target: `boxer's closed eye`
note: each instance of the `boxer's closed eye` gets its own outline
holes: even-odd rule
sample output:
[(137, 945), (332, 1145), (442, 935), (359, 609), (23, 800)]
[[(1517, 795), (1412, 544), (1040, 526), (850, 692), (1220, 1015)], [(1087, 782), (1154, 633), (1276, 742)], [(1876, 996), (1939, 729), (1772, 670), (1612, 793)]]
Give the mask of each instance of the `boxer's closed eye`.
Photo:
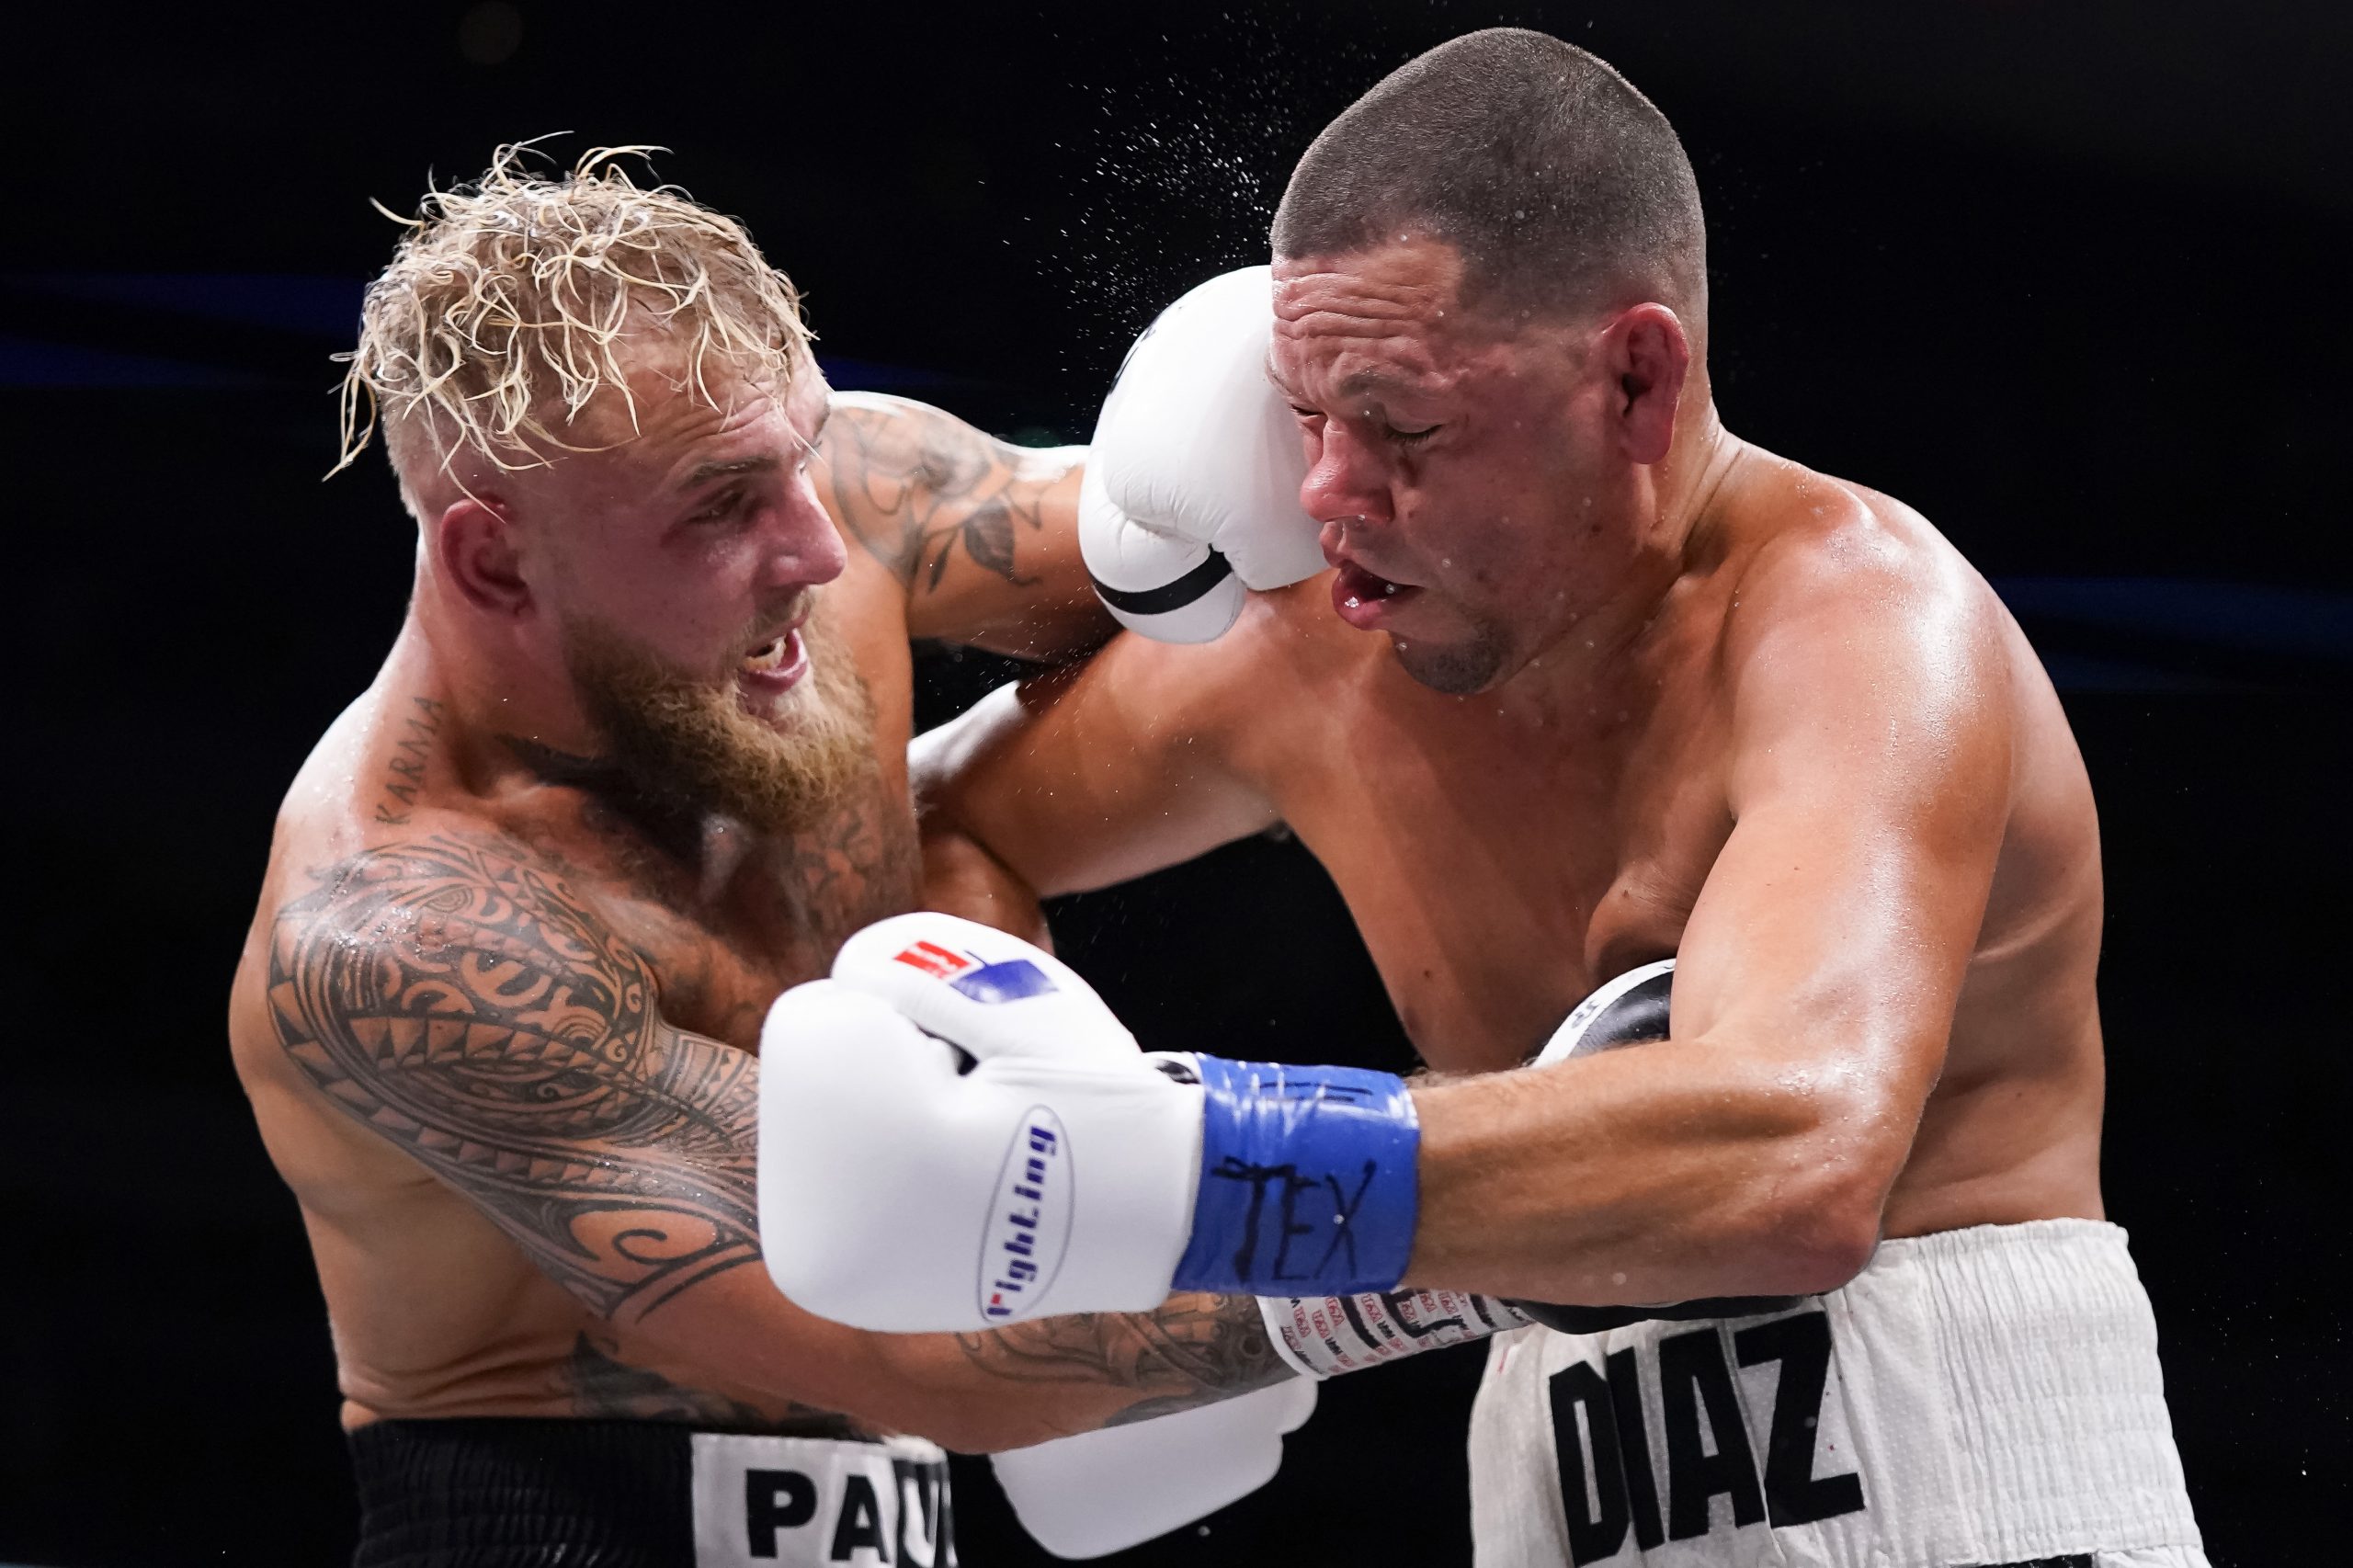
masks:
[(694, 515), (688, 521), (699, 523), (723, 520), (740, 510), (745, 498), (745, 491), (731, 490), (707, 507)]

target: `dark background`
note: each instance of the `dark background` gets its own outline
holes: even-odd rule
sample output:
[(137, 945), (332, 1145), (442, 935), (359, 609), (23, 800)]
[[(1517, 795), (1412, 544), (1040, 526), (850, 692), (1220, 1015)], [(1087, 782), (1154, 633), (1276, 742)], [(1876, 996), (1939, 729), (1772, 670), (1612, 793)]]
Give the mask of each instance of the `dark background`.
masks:
[[(4, 973), (19, 1021), (0, 1069), (0, 1558), (70, 1564), (335, 1561), (353, 1523), (324, 1322), (292, 1203), (271, 1174), (230, 1070), (222, 1017), (280, 790), (325, 722), (368, 681), (401, 616), (413, 538), (379, 458), (334, 481), (333, 352), (395, 232), (371, 210), (480, 170), (495, 142), (563, 130), (562, 158), (597, 142), (663, 142), (660, 173), (740, 216), (805, 290), (835, 381), (921, 395), (1017, 439), (1080, 438), (1128, 336), (1185, 285), (1263, 256), (1264, 225), (1292, 160), (1332, 113), (1412, 51), (1496, 19), (1546, 27), (1619, 63), (1682, 130), (1711, 213), (1717, 395), (1741, 435), (1919, 505), (1997, 582), (2058, 678), (2103, 804), (2111, 917), (2104, 983), (2112, 1065), (2106, 1186), (2154, 1297), (2183, 1461), (2218, 1563), (2310, 1562), (2350, 1502), (2346, 1336), (2326, 1283), (2346, 1266), (2341, 884), (2353, 561), (2341, 500), (2348, 415), (2342, 282), (2353, 219), (2352, 21), (2340, 6), (1991, 4), (1437, 6), (1362, 0), (1275, 13), (1139, 2), (1100, 8), (523, 4), (17, 8), (0, 53), (10, 189), (0, 272), (0, 425), (13, 597), (10, 853), (18, 873)], [(1329, 887), (1295, 846), (1262, 840), (1058, 913), (1063, 946), (1153, 1044), (1403, 1065), (1405, 1050)], [(1445, 1357), (1328, 1386), (1278, 1486), (1136, 1561), (1461, 1562), (1468, 1554), (1461, 1436), (1476, 1357)], [(979, 1467), (961, 1475), (966, 1562), (1029, 1561)], [(935, 655), (923, 667), (933, 716), (1002, 676), (995, 661)]]

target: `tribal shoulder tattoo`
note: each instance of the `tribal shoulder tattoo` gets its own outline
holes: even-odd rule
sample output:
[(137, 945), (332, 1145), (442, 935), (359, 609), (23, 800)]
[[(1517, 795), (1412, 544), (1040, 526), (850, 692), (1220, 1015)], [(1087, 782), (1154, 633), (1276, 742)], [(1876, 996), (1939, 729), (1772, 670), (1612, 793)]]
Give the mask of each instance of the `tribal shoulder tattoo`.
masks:
[[(367, 850), (330, 869), (316, 891), (278, 913), (270, 947), (269, 1001), (281, 1044), (301, 1071), (345, 1113), (382, 1135), (476, 1203), (551, 1278), (609, 1323), (630, 1326), (693, 1284), (757, 1258), (756, 1057), (663, 1023), (645, 960), (610, 932), (559, 874), (517, 840), (485, 834), (440, 834)], [(957, 1339), (974, 1369), (1012, 1383), (1094, 1385), (1134, 1393), (1115, 1425), (1211, 1402), (1287, 1377), (1249, 1296), (1189, 1295), (1152, 1312), (1052, 1318)], [(679, 1397), (667, 1384), (628, 1373), (585, 1341), (573, 1369), (599, 1391), (597, 1403), (671, 1410)], [(747, 1420), (740, 1412), (695, 1408), (698, 1419)]]
[(555, 1281), (604, 1317), (629, 1324), (697, 1281), (757, 1258), (755, 1144), (757, 1069), (752, 1055), (665, 1025), (656, 1012), (654, 978), (640, 955), (611, 934), (560, 877), (503, 835), (437, 835), (370, 849), (332, 869), (318, 890), (278, 913), (271, 943), (269, 994), (274, 1022), (288, 1055), (330, 1099), (473, 1199)]

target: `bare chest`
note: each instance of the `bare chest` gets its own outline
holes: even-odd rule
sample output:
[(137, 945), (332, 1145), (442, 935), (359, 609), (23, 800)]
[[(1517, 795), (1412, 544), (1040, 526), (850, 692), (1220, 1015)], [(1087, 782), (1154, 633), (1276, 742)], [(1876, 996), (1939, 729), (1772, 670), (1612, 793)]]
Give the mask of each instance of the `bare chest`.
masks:
[(1554, 735), (1461, 712), (1438, 724), (1359, 725), (1330, 740), (1343, 765), (1301, 768), (1282, 795), (1287, 820), (1336, 880), (1408, 1034), (1426, 1061), (1443, 1071), (1489, 1071), (1517, 1065), (1540, 1048), (1576, 1002), (1605, 979), (1676, 950), (1707, 874), (1730, 831), (1719, 755), (1692, 728), (1664, 722), (1639, 734)]
[(766, 1010), (785, 988), (825, 974), (842, 940), (864, 925), (914, 906), (919, 889), (914, 821), (903, 788), (878, 777), (829, 818), (790, 840), (750, 852), (718, 877), (676, 863), (611, 832), (560, 835), (563, 842), (540, 846), (563, 858), (612, 931), (637, 950), (654, 975), (662, 1017), (676, 1027), (753, 1051)]

